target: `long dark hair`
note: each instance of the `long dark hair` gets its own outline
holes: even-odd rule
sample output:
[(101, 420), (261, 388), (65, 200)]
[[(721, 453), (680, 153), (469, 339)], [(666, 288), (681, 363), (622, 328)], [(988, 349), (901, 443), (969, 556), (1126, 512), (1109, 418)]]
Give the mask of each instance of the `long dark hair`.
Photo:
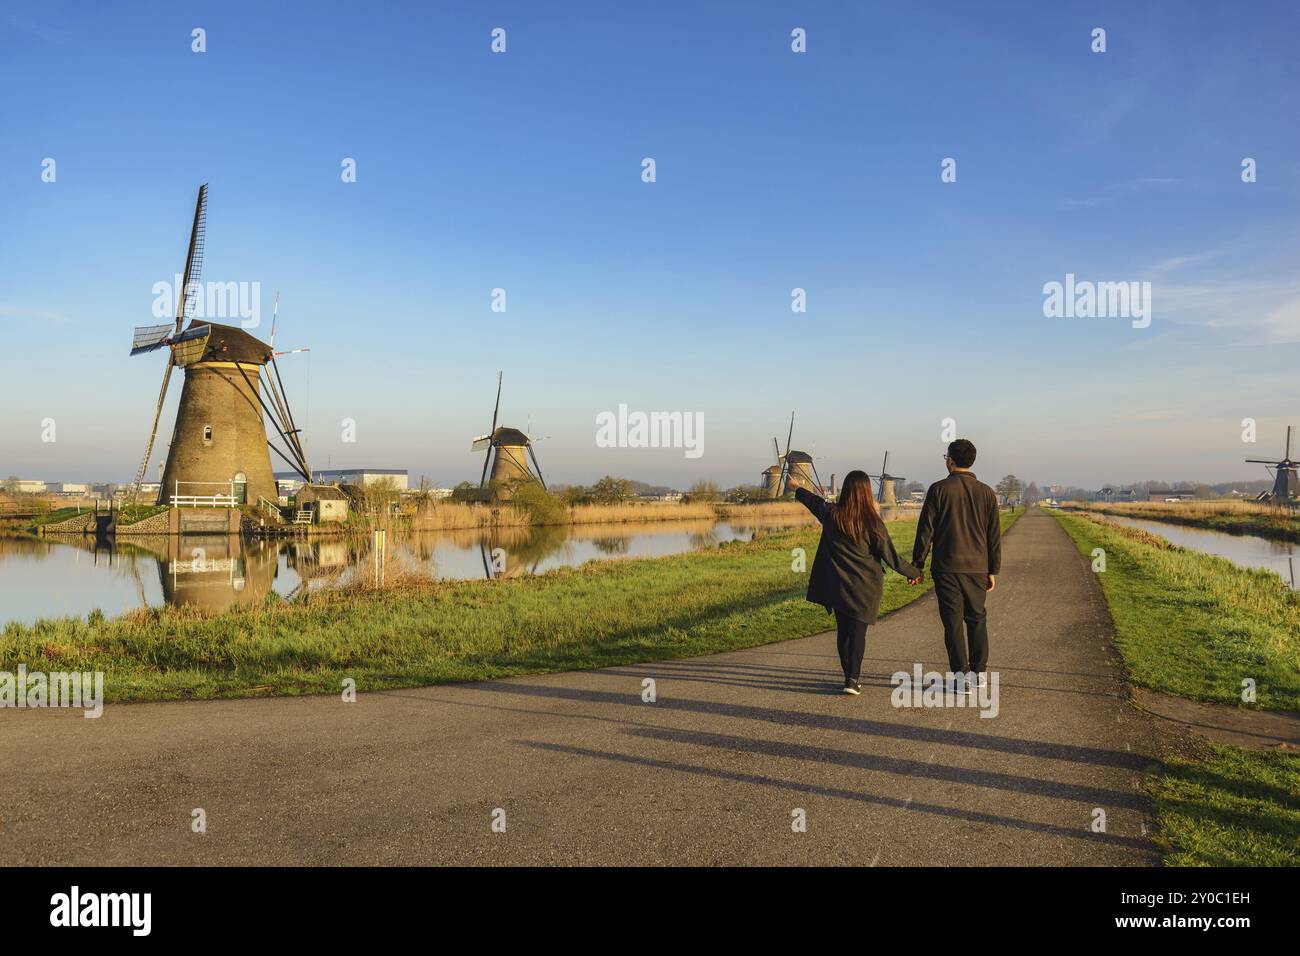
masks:
[(876, 504), (868, 475), (860, 470), (853, 470), (847, 474), (836, 503), (832, 506), (831, 516), (840, 531), (855, 542), (882, 542), (887, 531)]

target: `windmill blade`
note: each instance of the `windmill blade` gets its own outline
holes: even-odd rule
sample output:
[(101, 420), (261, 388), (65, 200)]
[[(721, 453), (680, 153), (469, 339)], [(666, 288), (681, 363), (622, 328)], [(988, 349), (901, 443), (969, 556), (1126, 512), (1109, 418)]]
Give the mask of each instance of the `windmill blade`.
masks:
[[(493, 451), (490, 446), (488, 452), (485, 456), (484, 464), (480, 481), (480, 489), (484, 488), (487, 478), (488, 468), (493, 456)], [(489, 439), (489, 441), (489, 447), (491, 444)]]
[(877, 500), (883, 499), (885, 481), (887, 477), (887, 465), (889, 453), (886, 449), (879, 477), (878, 489), (876, 494)]
[(1243, 462), (1250, 463), (1259, 463), (1271, 466), (1275, 466), (1280, 464), (1282, 462), (1266, 460), (1247, 459)]
[(172, 323), (162, 325), (135, 327), (133, 335), (133, 343), (130, 355), (135, 355), (157, 350), (166, 344), (168, 338), (173, 332)]
[(280, 295), (280, 291), (276, 290), (273, 308), (273, 317), (271, 327), (269, 344), (273, 350), (275, 337), (276, 323), (278, 312), (278, 304)]
[(1286, 449), (1284, 456), (1285, 460), (1290, 460), (1290, 448), (1292, 433), (1292, 426), (1287, 426)]
[(824, 490), (824, 486), (820, 478), (814, 462), (810, 460), (809, 464), (812, 469), (814, 478), (816, 482), (817, 488), (816, 493), (820, 494)]
[(774, 435), (773, 441), (774, 447), (775, 463), (779, 465), (783, 462), (783, 456), (781, 455), (778, 440)]
[(544, 489), (546, 489), (546, 485), (536, 455), (530, 443), (528, 446), (528, 452), (537, 473), (538, 479)]
[(494, 408), (492, 424), (489, 434), (490, 436), (495, 434), (498, 418), (500, 398), (501, 396), (503, 373), (499, 371), (498, 382), (498, 389)]
[(487, 435), (483, 435), (472, 440), (471, 451), (477, 452), (489, 448), (491, 444), (491, 436)]
[[(133, 489), (133, 502), (138, 498), (139, 489), (146, 473), (154, 444), (162, 410), (167, 392), (174, 363), (169, 358), (166, 367), (155, 411), (155, 415), (143, 459), (137, 473)], [(165, 492), (165, 489), (160, 489), (160, 494)]]
[(200, 186), (195, 210), (184, 275), (184, 281), (178, 301), (175, 322), (175, 332), (180, 333), (185, 319), (193, 315), (195, 298), (200, 293), (197, 287), (201, 275), (205, 243), (207, 194), (208, 188), (205, 182)]
[(788, 434), (786, 450), (786, 456), (788, 457), (791, 447), (794, 418), (795, 413), (792, 410), (791, 420)]

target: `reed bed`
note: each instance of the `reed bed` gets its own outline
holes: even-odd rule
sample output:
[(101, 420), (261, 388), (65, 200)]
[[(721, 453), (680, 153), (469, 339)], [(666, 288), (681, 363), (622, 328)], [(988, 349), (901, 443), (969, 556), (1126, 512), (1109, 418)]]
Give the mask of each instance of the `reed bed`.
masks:
[[(807, 509), (796, 502), (777, 502), (762, 505), (701, 502), (630, 502), (617, 504), (581, 504), (564, 509), (566, 520), (560, 523), (571, 525), (620, 524), (660, 522), (776, 519), (795, 521), (808, 515)], [(409, 519), (409, 529), (415, 531), (492, 530), (511, 527), (526, 528), (535, 524), (532, 516), (525, 509), (506, 504), (495, 505), (457, 502), (439, 502), (427, 506)]]
[(1252, 501), (1228, 500), (1198, 500), (1181, 502), (1068, 502), (1068, 506), (1087, 511), (1093, 511), (1138, 517), (1154, 517), (1166, 515), (1174, 515), (1201, 518), (1219, 515), (1255, 515), (1271, 517), (1277, 514), (1277, 510), (1267, 505)]

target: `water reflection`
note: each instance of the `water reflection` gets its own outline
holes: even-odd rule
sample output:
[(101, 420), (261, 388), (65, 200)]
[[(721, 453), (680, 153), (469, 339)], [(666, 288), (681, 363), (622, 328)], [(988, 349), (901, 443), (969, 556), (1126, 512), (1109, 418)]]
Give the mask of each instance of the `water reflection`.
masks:
[[(0, 537), (0, 625), (9, 620), (31, 622), (39, 618), (86, 614), (96, 608), (111, 616), (142, 607), (169, 604), (215, 612), (265, 602), (272, 594), (291, 599), (305, 590), (339, 587), (372, 579), (377, 559), (370, 536), (246, 540), (236, 536), (148, 536), (102, 540), (86, 537), (40, 539)], [(714, 547), (726, 541), (751, 539), (756, 529), (776, 530), (804, 522), (784, 516), (776, 519), (727, 522), (700, 521), (454, 531), (389, 534), (382, 557), (386, 580), (407, 574), (439, 579), (497, 579), (523, 576), (598, 560), (665, 555)]]
[(1144, 530), (1164, 538), (1173, 544), (1225, 558), (1242, 567), (1267, 569), (1279, 574), (1290, 589), (1297, 590), (1296, 565), (1297, 544), (1250, 535), (1238, 535), (1150, 520), (1136, 519), (1124, 516), (1106, 515), (1106, 520)]

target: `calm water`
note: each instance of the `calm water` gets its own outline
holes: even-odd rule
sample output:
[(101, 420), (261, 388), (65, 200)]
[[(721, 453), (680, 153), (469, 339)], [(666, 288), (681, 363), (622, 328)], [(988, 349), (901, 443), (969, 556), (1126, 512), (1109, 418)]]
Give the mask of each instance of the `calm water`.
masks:
[(1139, 528), (1162, 537), (1176, 545), (1223, 557), (1242, 567), (1267, 569), (1276, 572), (1290, 588), (1297, 589), (1296, 575), (1300, 570), (1300, 557), (1297, 545), (1256, 536), (1236, 535), (1161, 522), (1111, 515), (1107, 515), (1106, 520)]
[[(291, 598), (303, 590), (340, 586), (375, 574), (376, 556), (369, 538), (246, 540), (231, 536), (157, 536), (107, 544), (84, 538), (30, 540), (0, 537), (0, 623), (70, 615), (83, 616), (95, 608), (110, 616), (140, 607), (166, 604), (191, 605), (214, 611), (264, 601), (271, 592)], [(384, 566), (386, 574), (415, 573), (439, 579), (482, 579), (533, 574), (594, 560), (668, 555), (714, 547), (723, 542), (751, 540), (756, 529), (774, 530), (804, 523), (795, 517), (738, 522), (686, 521), (642, 525), (628, 524), (504, 530), (488, 534), (477, 531), (388, 534)]]

